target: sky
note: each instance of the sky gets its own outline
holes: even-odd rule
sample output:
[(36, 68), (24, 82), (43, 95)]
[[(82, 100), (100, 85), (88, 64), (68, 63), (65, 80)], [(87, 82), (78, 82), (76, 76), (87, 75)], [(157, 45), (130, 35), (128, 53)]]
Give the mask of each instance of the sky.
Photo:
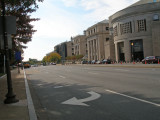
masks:
[(24, 61), (28, 61), (29, 59), (30, 58), (40, 60), (42, 60), (45, 55), (50, 52), (54, 50), (54, 46), (66, 41), (70, 41), (71, 36), (73, 37), (78, 35), (82, 35), (84, 30), (85, 30), (89, 27), (105, 19), (108, 19), (108, 17), (138, 1), (140, 0), (45, 0), (41, 3), (39, 3), (38, 2), (39, 8), (36, 12), (32, 13), (31, 17), (36, 18), (40, 18), (40, 20), (35, 22), (30, 23), (34, 26), (34, 29), (38, 31), (34, 34), (31, 42), (27, 43), (27, 47), (24, 51)]

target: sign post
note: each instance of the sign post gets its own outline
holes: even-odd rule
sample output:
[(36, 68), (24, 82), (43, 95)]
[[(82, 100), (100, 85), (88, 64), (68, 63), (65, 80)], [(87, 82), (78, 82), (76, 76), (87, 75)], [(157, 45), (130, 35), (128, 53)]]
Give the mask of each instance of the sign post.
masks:
[(6, 95), (6, 99), (4, 101), (5, 104), (8, 104), (17, 102), (20, 101), (16, 99), (16, 96), (13, 91), (12, 85), (11, 74), (10, 68), (9, 53), (8, 45), (7, 34), (7, 29), (6, 25), (7, 26), (6, 22), (5, 11), (5, 4), (4, 0), (1, 0), (2, 10), (2, 19), (1, 23), (3, 28), (2, 29), (2, 33), (4, 42), (5, 56), (5, 63), (7, 76), (7, 80), (8, 92)]

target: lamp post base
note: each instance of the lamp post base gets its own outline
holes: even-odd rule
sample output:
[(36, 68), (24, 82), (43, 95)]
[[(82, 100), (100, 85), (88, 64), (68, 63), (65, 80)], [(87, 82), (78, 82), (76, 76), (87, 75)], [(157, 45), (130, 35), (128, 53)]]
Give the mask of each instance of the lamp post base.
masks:
[(20, 101), (16, 99), (16, 95), (9, 95), (11, 96), (7, 95), (6, 94), (6, 99), (4, 100), (4, 104), (9, 104), (18, 102)]

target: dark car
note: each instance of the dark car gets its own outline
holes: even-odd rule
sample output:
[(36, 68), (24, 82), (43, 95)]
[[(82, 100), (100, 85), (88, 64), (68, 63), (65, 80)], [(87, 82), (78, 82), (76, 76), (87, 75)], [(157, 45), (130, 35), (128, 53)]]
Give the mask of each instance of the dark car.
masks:
[(158, 63), (158, 60), (160, 63), (160, 56), (148, 56), (146, 57), (142, 60), (143, 65), (144, 64), (147, 63), (147, 64), (154, 63)]
[(91, 64), (91, 61), (88, 61), (88, 64)]
[(103, 61), (102, 59), (102, 64), (111, 64), (111, 60), (109, 59), (104, 59)]
[(81, 64), (88, 64), (88, 61), (82, 61)]

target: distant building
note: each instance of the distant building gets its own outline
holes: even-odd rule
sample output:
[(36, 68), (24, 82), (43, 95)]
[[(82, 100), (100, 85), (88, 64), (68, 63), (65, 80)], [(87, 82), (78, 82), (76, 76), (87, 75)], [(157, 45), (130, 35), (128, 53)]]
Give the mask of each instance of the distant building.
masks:
[(66, 43), (67, 49), (67, 56), (73, 56), (74, 54), (74, 50), (73, 41), (72, 40)]
[(114, 45), (110, 46), (111, 42), (110, 43), (109, 32), (109, 24), (108, 20), (104, 20), (90, 27), (86, 30), (86, 35), (88, 51), (88, 59), (89, 61), (96, 60), (101, 60), (109, 58), (113, 58), (112, 59), (114, 58), (114, 51), (113, 53), (113, 57), (112, 57), (111, 52), (112, 54), (112, 49), (110, 48), (115, 46)]
[(54, 48), (54, 52), (58, 53), (59, 55), (60, 53), (61, 59), (61, 60), (65, 60), (65, 59), (67, 56), (67, 42), (64, 42), (60, 44), (55, 46)]
[(83, 56), (87, 55), (87, 45), (86, 36), (84, 35), (78, 35), (72, 38), (74, 50), (74, 55), (83, 55)]
[(111, 16), (109, 18), (110, 34), (113, 34), (113, 37), (115, 46), (115, 50), (116, 60), (119, 61), (131, 61), (139, 59), (142, 60), (144, 57), (149, 56), (160, 56), (160, 0), (140, 0), (134, 4), (122, 10), (117, 12)]

